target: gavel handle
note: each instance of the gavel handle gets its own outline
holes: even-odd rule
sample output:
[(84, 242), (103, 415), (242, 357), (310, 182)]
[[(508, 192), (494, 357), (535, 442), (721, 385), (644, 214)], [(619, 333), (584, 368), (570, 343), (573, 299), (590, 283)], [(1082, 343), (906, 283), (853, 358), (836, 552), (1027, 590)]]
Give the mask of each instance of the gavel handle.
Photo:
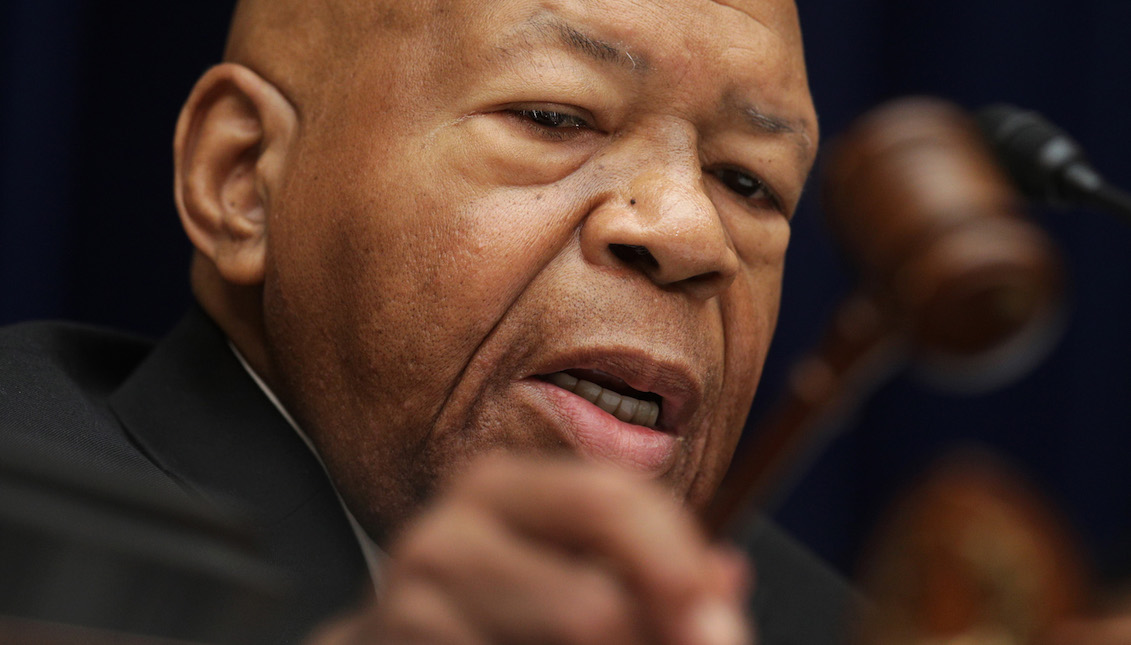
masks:
[(833, 438), (843, 414), (849, 411), (853, 404), (888, 378), (903, 361), (905, 342), (881, 307), (866, 295), (856, 294), (846, 299), (838, 308), (818, 349), (793, 365), (784, 397), (743, 450), (735, 456), (715, 498), (704, 514), (704, 524), (711, 535), (722, 536), (752, 507), (764, 508), (788, 488), (789, 480)]

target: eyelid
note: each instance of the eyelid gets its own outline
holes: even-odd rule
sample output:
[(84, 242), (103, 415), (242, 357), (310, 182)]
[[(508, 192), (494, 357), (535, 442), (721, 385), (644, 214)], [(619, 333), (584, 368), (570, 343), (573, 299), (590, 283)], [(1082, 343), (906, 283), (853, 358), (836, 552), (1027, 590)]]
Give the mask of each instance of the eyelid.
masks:
[(523, 102), (506, 105), (502, 109), (516, 114), (528, 111), (537, 111), (549, 113), (559, 113), (583, 121), (586, 127), (596, 131), (600, 131), (596, 123), (596, 119), (592, 112), (577, 106), (551, 102)]

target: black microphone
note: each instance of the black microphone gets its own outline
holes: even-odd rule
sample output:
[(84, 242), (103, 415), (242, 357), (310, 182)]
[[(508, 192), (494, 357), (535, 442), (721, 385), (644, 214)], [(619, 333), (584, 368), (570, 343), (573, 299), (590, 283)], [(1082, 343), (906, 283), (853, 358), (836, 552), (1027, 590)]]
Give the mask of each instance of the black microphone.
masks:
[(1070, 136), (1035, 112), (1004, 104), (997, 104), (982, 109), (976, 116), (979, 127), (999, 160), (1024, 195), (1040, 203), (1063, 206), (1083, 205), (1109, 211), (1131, 219), (1131, 196), (1110, 184), (1092, 167), (1080, 145)]

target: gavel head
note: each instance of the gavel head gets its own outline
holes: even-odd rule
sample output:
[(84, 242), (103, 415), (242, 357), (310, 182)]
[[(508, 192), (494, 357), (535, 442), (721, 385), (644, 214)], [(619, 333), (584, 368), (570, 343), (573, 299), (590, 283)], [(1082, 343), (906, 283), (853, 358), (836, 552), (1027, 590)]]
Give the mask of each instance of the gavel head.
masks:
[(1030, 368), (1057, 335), (1063, 280), (1060, 256), (1045, 233), (1021, 217), (1021, 199), (994, 160), (970, 116), (956, 106), (937, 99), (915, 98), (888, 103), (863, 116), (834, 146), (824, 168), (823, 202), (831, 227), (851, 261), (859, 269), (865, 288), (908, 335), (916, 358), (942, 376), (953, 374), (964, 387), (994, 384)]
[(979, 449), (961, 448), (927, 470), (923, 480), (901, 496), (871, 541), (863, 565), (861, 585), (875, 605), (861, 619), (856, 644), (865, 645), (888, 643), (1016, 644), (1049, 643), (1047, 637), (1065, 621), (1075, 619), (1090, 602), (1091, 577), (1076, 540), (1063, 519), (1033, 487), (1009, 465)]

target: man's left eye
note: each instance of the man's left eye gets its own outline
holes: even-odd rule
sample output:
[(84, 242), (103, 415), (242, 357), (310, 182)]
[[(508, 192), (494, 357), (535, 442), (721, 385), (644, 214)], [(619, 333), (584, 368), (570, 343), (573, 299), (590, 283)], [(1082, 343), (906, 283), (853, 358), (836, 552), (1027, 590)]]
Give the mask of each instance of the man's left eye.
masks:
[(766, 200), (775, 208), (779, 208), (777, 200), (765, 182), (749, 174), (733, 168), (719, 168), (710, 172), (731, 191), (748, 200)]

